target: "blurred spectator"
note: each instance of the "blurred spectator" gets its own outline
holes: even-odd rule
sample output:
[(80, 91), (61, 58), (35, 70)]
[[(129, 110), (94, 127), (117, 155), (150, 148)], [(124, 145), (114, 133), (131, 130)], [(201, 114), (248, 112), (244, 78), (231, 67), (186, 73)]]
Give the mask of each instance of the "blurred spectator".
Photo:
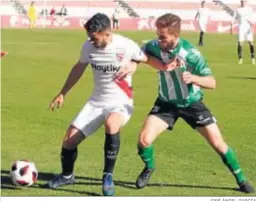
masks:
[(54, 6), (50, 11), (50, 16), (51, 16), (55, 15), (56, 11)]
[(45, 7), (45, 9), (42, 9), (40, 13), (41, 16), (46, 15), (47, 17), (48, 13), (48, 11)]
[(60, 10), (59, 14), (62, 16), (67, 16), (67, 7), (66, 9), (65, 4), (63, 4), (62, 8)]

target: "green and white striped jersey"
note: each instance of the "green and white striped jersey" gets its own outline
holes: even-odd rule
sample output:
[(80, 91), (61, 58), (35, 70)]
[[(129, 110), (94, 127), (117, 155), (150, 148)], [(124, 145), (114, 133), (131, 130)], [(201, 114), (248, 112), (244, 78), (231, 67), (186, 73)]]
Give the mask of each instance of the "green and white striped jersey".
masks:
[(202, 99), (203, 93), (200, 87), (193, 84), (185, 84), (182, 80), (182, 73), (187, 71), (195, 75), (203, 76), (207, 76), (212, 74), (210, 69), (207, 64), (200, 52), (190, 43), (186, 40), (180, 39), (178, 44), (176, 48), (168, 52), (162, 51), (158, 44), (158, 40), (153, 40), (147, 43), (143, 48), (144, 52), (148, 55), (150, 55), (162, 60), (163, 63), (167, 63), (175, 57), (177, 57), (184, 61), (184, 65), (174, 70), (169, 72), (163, 71), (158, 71), (159, 77), (159, 99), (165, 102), (170, 102), (168, 103), (174, 104), (178, 107), (187, 107), (192, 104)]

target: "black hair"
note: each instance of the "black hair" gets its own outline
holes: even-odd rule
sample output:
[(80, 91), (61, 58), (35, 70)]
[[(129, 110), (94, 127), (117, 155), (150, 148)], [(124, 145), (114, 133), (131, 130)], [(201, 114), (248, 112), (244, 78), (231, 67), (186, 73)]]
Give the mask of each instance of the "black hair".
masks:
[(110, 20), (108, 16), (102, 13), (97, 13), (88, 20), (84, 25), (84, 27), (89, 33), (100, 32), (105, 30), (111, 28), (111, 24)]

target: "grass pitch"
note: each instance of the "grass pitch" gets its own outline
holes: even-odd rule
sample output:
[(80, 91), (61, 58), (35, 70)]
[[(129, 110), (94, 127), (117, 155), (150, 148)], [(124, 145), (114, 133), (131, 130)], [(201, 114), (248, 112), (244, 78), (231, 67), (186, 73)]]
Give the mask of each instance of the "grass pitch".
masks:
[[(101, 195), (101, 178), (103, 162), (104, 129), (100, 130), (81, 144), (75, 170), (77, 181), (76, 185), (62, 187), (57, 190), (44, 189), (44, 184), (56, 173), (60, 173), (60, 154), (61, 142), (69, 123), (87, 100), (92, 90), (92, 74), (89, 67), (80, 81), (67, 96), (63, 108), (56, 112), (52, 112), (47, 109), (49, 103), (61, 88), (72, 66), (79, 57), (80, 49), (86, 37), (83, 30), (23, 30), (3, 29), (2, 34), (2, 49), (10, 53), (2, 59), (2, 142), (1, 151), (2, 159), (1, 180), (2, 196), (76, 196)], [(138, 70), (134, 77), (135, 101), (135, 112), (129, 123), (121, 132), (121, 148), (114, 175), (117, 196), (205, 196), (244, 195), (236, 190), (237, 186), (233, 177), (222, 163), (218, 156), (200, 136), (181, 120), (178, 121), (174, 130), (163, 133), (154, 144), (156, 151), (156, 169), (149, 186), (141, 190), (136, 189), (134, 183), (143, 166), (136, 149), (138, 135), (145, 117), (152, 106), (157, 94), (157, 72), (144, 65), (140, 65)], [(256, 137), (255, 133), (256, 127), (255, 121), (256, 117), (256, 66), (250, 65), (248, 45), (244, 46), (244, 65), (237, 65), (236, 46), (236, 35), (206, 34), (205, 47), (200, 48), (208, 61), (217, 79), (217, 89), (213, 91), (205, 91), (205, 102), (215, 115), (226, 140), (236, 151), (243, 169), (250, 181), (256, 186), (256, 164), (255, 145)], [(9, 178), (9, 171), (13, 162), (19, 159), (28, 159), (35, 162), (39, 172), (39, 180), (37, 184), (31, 187), (21, 188), (11, 185)], [(141, 44), (143, 40), (153, 39), (156, 33), (137, 31), (135, 32), (121, 32), (121, 34), (128, 36)], [(184, 33), (182, 37), (196, 44), (198, 36), (194, 33)]]

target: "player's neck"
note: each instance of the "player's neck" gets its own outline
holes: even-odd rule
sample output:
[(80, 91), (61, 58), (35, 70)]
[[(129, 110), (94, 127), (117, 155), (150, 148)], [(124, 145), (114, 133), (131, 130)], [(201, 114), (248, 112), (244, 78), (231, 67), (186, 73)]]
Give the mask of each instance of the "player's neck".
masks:
[(180, 40), (179, 37), (174, 43), (172, 47), (172, 48), (169, 49), (169, 51), (170, 51), (174, 50), (178, 45)]

